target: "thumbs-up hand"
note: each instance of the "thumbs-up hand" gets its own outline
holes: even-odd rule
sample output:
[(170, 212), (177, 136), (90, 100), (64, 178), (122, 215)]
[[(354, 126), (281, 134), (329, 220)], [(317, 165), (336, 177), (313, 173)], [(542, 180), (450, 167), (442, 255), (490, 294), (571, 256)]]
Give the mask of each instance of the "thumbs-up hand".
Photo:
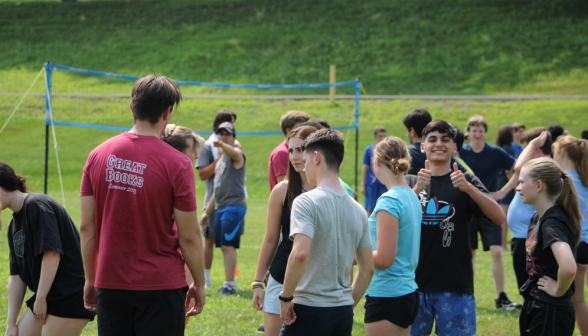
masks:
[(466, 191), (469, 186), (469, 182), (466, 179), (464, 175), (458, 168), (457, 162), (454, 162), (454, 163), (453, 167), (454, 171), (450, 176), (454, 187), (459, 189), (464, 192)]
[(431, 171), (429, 168), (429, 162), (427, 159), (425, 162), (425, 168), (420, 170), (417, 175), (418, 176), (417, 181), (417, 187), (419, 191), (419, 193), (423, 190), (430, 184), (431, 178)]

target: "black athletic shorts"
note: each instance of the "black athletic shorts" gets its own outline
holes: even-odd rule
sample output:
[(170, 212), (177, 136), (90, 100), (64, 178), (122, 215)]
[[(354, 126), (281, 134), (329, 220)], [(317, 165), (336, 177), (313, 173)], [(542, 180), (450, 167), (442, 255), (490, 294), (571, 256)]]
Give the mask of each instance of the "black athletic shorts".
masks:
[(526, 238), (512, 238), (511, 243), (511, 252), (513, 263), (513, 267), (515, 274), (519, 290), (519, 294), (521, 294), (520, 289), (523, 285), (529, 278), (529, 275), (526, 269)]
[(413, 324), (418, 312), (420, 300), (418, 290), (414, 292), (400, 297), (378, 297), (366, 296), (364, 323), (371, 323), (386, 320), (402, 328), (407, 328)]
[(488, 251), (490, 248), (490, 246), (496, 245), (501, 246), (502, 242), (502, 227), (485, 218), (481, 218), (473, 217), (469, 224), (470, 234), (470, 239), (471, 249), (475, 250), (478, 249), (478, 237), (477, 232), (479, 231), (481, 235), (482, 239), (483, 247), (484, 251)]
[(577, 247), (576, 252), (576, 263), (582, 265), (588, 265), (588, 243), (584, 242), (581, 242), (579, 246)]
[(294, 323), (290, 325), (283, 325), (279, 336), (300, 336), (298, 335), (311, 336), (338, 335), (351, 336), (354, 322), (353, 319), (353, 308), (351, 305), (334, 307), (320, 307), (308, 306), (294, 303), (294, 311), (297, 317)]
[[(48, 301), (47, 304), (47, 314), (50, 315), (63, 318), (86, 319), (93, 321), (96, 315), (97, 314), (84, 308), (83, 293), (82, 291), (72, 297), (63, 299), (58, 302)], [(36, 294), (32, 294), (34, 295), (26, 301), (26, 306), (34, 313), (34, 304), (36, 300)]]
[(157, 336), (161, 335), (184, 336), (185, 314), (185, 303), (188, 287), (178, 289), (145, 291), (102, 289), (98, 288), (98, 335), (103, 336), (132, 336), (136, 335), (147, 336)]
[(554, 306), (531, 298), (525, 301), (521, 313), (519, 321), (520, 336), (569, 336), (573, 335), (575, 324), (575, 313), (555, 308)]

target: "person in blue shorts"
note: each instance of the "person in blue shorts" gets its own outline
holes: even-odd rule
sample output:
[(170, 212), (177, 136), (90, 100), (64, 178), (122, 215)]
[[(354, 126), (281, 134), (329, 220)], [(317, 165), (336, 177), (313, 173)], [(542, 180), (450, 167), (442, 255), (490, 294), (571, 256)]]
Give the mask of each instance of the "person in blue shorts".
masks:
[(384, 183), (388, 191), (379, 197), (369, 221), (375, 270), (374, 276), (366, 292), (366, 302), (365, 325), (366, 335), (408, 335), (418, 312), (419, 302), (418, 286), (415, 281), (415, 271), (418, 263), (422, 214), (421, 206), (418, 198), (403, 179), (410, 166), (411, 156), (404, 142), (396, 137), (390, 137), (379, 142), (374, 150), (373, 169), (377, 178)]
[(372, 167), (373, 150), (378, 143), (387, 137), (387, 133), (384, 126), (376, 126), (374, 130), (374, 136), (375, 142), (372, 144), (366, 147), (362, 164), (362, 177), (360, 191), (365, 197), (365, 208), (368, 216), (370, 216), (376, 204), (377, 199), (385, 192), (387, 191), (386, 186), (381, 183), (375, 176)]
[(577, 248), (576, 257), (577, 270), (575, 280), (575, 292), (572, 298), (574, 305), (577, 324), (582, 335), (588, 335), (588, 306), (585, 301), (584, 292), (584, 287), (586, 283), (586, 270), (588, 266), (588, 215), (587, 211), (588, 191), (588, 141), (584, 140), (578, 139), (570, 135), (562, 135), (553, 143), (553, 158), (571, 178), (575, 187), (578, 197), (579, 209), (583, 217), (581, 224), (581, 240), (580, 244)]
[(409, 185), (418, 196), (422, 207), (421, 237), (418, 266), (415, 273), (415, 279), (419, 289), (419, 311), (410, 332), (412, 336), (430, 335), (434, 322), (436, 326), (436, 334), (441, 336), (456, 335), (476, 335), (476, 307), (475, 303), (472, 256), (469, 239), (470, 233), (469, 221), (474, 217), (487, 218), (498, 225), (505, 221), (505, 215), (500, 207), (477, 177), (468, 173), (462, 173), (455, 162), (451, 168), (451, 156), (455, 147), (454, 138), (455, 134), (451, 125), (443, 120), (433, 120), (424, 129), (421, 150), (426, 153), (428, 169), (422, 169), (418, 177), (411, 175), (405, 177)]
[(217, 134), (219, 140), (213, 142), (213, 147), (222, 149), (223, 156), (216, 165), (214, 181), (214, 193), (201, 220), (201, 225), (204, 229), (208, 224), (208, 217), (214, 212), (215, 219), (214, 226), (216, 247), (221, 247), (224, 257), (225, 279), (223, 286), (217, 293), (227, 295), (236, 293), (235, 289), (236, 285), (234, 279), (237, 260), (236, 250), (240, 245), (240, 237), (242, 233), (244, 219), (247, 209), (247, 205), (244, 187), (246, 168), (246, 158), (242, 149), (235, 147), (236, 130), (233, 124), (229, 122), (224, 122), (218, 128)]

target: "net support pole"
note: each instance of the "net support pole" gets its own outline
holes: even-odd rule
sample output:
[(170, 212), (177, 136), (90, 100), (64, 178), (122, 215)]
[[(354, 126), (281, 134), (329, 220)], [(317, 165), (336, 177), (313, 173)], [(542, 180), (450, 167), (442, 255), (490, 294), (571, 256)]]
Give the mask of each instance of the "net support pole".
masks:
[(359, 145), (358, 147), (359, 141), (359, 111), (360, 95), (360, 91), (361, 83), (358, 77), (355, 84), (355, 128), (356, 132), (355, 137), (355, 190), (358, 191), (358, 151)]
[(45, 66), (46, 76), (46, 101), (45, 132), (45, 162), (44, 185), (44, 193), (47, 194), (48, 190), (48, 172), (49, 150), (49, 128), (51, 121), (51, 102), (52, 80), (52, 74), (53, 66), (49, 61)]

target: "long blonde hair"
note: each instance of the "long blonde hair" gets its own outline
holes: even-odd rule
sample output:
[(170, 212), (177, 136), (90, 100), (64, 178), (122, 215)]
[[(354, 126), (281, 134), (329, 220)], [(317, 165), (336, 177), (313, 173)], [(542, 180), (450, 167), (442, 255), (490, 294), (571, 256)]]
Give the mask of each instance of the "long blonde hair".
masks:
[(522, 166), (533, 180), (538, 181), (542, 181), (545, 187), (546, 192), (549, 197), (556, 198), (554, 203), (561, 207), (574, 228), (576, 235), (576, 246), (579, 246), (581, 235), (581, 222), (583, 218), (579, 208), (578, 198), (572, 177), (562, 171), (560, 166), (553, 159), (543, 157), (530, 160)]
[(570, 159), (574, 164), (576, 172), (577, 172), (581, 182), (584, 187), (588, 187), (588, 141), (584, 140), (578, 139), (570, 135), (559, 136), (553, 145), (553, 151), (555, 154), (555, 150), (564, 150)]

